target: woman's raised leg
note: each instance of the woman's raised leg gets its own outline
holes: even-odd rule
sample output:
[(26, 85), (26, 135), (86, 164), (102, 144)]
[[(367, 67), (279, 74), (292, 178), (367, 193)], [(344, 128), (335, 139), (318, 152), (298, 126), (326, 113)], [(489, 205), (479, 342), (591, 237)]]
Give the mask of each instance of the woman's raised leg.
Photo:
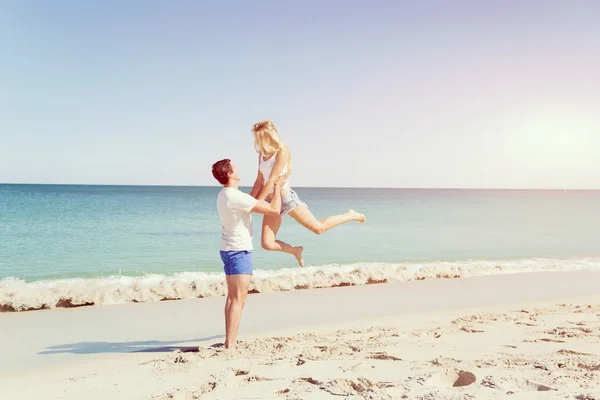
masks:
[(303, 226), (314, 233), (320, 235), (329, 230), (341, 224), (353, 221), (362, 222), (366, 222), (366, 217), (362, 214), (358, 213), (353, 210), (350, 210), (346, 213), (327, 217), (320, 221), (316, 219), (306, 206), (298, 206), (288, 213), (290, 216)]
[(303, 268), (304, 264), (302, 257), (303, 246), (292, 246), (282, 241), (275, 239), (282, 222), (282, 216), (264, 216), (263, 218), (261, 241), (262, 248), (271, 251), (279, 251), (294, 255), (297, 260), (299, 265)]

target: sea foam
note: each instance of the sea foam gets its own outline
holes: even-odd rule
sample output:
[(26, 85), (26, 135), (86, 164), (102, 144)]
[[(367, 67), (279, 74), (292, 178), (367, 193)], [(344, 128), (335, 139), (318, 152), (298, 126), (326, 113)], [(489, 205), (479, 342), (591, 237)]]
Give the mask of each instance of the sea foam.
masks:
[[(65, 307), (101, 305), (221, 296), (226, 292), (223, 273), (183, 272), (170, 275), (154, 274), (136, 277), (116, 276), (97, 278), (78, 278), (29, 282), (10, 277), (0, 280), (0, 311), (21, 311)], [(271, 270), (256, 270), (249, 290), (254, 293), (359, 285), (390, 282), (402, 282), (427, 279), (443, 279), (525, 272), (592, 269), (600, 268), (600, 258), (554, 259), (539, 258), (515, 260), (477, 260), (446, 262), (408, 263), (358, 263), (341, 265), (335, 264), (302, 268)]]

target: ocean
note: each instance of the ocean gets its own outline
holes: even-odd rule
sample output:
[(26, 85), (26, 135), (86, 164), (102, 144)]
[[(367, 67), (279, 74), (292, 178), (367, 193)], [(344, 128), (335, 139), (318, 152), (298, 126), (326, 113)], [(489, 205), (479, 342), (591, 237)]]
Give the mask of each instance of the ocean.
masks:
[[(352, 209), (367, 215), (367, 224), (348, 223), (318, 236), (301, 227), (290, 217), (285, 217), (278, 238), (291, 244), (304, 246), (305, 269), (297, 268), (294, 257), (281, 253), (267, 252), (260, 248), (261, 215), (253, 216), (255, 278), (252, 289), (256, 291), (288, 290), (431, 278), (448, 278), (487, 274), (559, 269), (600, 268), (600, 191), (395, 189), (294, 188), (318, 219)], [(219, 256), (220, 226), (215, 204), (219, 187), (98, 186), (72, 185), (0, 185), (0, 310), (5, 311), (213, 296), (224, 294), (222, 266)]]

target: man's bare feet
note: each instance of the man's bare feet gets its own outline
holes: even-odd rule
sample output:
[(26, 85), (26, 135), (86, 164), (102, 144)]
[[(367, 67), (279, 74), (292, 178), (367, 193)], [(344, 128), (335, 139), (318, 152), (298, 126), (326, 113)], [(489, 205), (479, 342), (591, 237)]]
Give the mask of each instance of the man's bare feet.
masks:
[(229, 350), (233, 350), (235, 347), (235, 343), (224, 343), (223, 346), (223, 348)]
[(366, 218), (365, 215), (359, 213), (353, 210), (349, 210), (348, 214), (349, 213), (352, 216), (354, 221), (360, 222), (362, 223), (366, 222)]
[(294, 249), (294, 253), (293, 253), (297, 260), (300, 267), (304, 267), (304, 262), (302, 256), (303, 250), (303, 246), (295, 246)]
[[(220, 353), (226, 351), (228, 351), (228, 349), (226, 348), (224, 343), (216, 343), (208, 347), (215, 351), (213, 352)], [(201, 345), (199, 348), (200, 352), (202, 349)]]

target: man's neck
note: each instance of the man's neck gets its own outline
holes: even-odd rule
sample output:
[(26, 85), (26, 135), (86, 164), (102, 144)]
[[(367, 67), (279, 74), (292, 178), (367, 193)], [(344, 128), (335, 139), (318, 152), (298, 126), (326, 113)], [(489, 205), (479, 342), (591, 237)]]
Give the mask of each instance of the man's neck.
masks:
[(223, 186), (226, 188), (230, 188), (234, 189), (239, 190), (238, 188), (238, 184), (236, 183), (229, 183)]

